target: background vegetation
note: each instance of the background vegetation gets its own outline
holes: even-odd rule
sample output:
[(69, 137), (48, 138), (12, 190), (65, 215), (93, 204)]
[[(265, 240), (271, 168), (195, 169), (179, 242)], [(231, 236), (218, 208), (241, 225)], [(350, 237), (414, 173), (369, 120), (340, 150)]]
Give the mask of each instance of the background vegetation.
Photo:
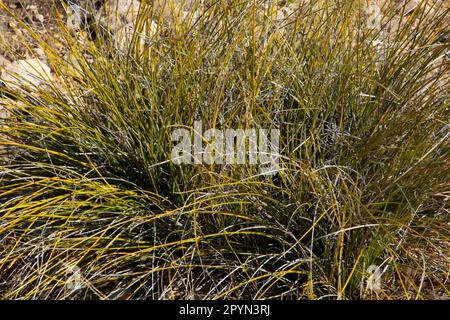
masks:
[[(57, 79), (43, 87), (3, 88), (3, 103), (12, 116), (1, 125), (0, 206), (0, 298), (155, 299), (202, 298), (225, 299), (282, 299), (429, 298), (448, 297), (449, 243), (448, 197), (449, 167), (449, 121), (448, 7), (424, 1), (410, 13), (386, 3), (379, 22), (370, 23), (362, 1), (293, 1), (287, 14), (276, 1), (207, 1), (184, 16), (174, 14), (170, 20), (151, 4), (140, 12), (132, 40), (123, 48), (109, 30), (94, 24), (75, 38), (61, 19), (58, 39), (70, 53), (71, 60), (59, 54), (18, 17), (14, 17), (41, 46)], [(279, 173), (272, 177), (260, 176), (257, 167), (246, 165), (175, 165), (170, 162), (172, 129), (178, 125), (192, 127), (197, 119), (210, 128), (275, 128), (281, 130), (281, 160)], [(371, 265), (381, 266), (382, 287), (374, 290), (366, 270)]]

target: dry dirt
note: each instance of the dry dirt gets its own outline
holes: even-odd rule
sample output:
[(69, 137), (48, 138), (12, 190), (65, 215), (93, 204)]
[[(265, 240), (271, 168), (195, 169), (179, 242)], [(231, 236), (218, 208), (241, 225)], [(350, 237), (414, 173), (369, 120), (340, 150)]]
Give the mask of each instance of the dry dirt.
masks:
[(22, 37), (24, 37), (32, 50), (37, 48), (36, 43), (28, 34), (20, 24), (12, 18), (11, 13), (17, 17), (33, 27), (33, 31), (43, 36), (46, 41), (52, 42), (51, 37), (59, 27), (55, 18), (55, 12), (58, 12), (64, 19), (64, 12), (63, 7), (58, 0), (0, 0), (4, 4), (12, 11), (10, 13), (0, 7), (0, 66), (4, 64), (1, 60), (6, 59), (10, 61), (32, 57), (34, 55), (23, 44)]

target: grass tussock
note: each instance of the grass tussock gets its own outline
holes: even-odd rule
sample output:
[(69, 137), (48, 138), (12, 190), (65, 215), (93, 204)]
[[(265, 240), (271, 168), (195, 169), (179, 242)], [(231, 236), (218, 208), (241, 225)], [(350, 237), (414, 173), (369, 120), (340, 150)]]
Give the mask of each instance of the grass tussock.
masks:
[[(28, 27), (28, 32), (41, 44), (56, 79), (44, 87), (3, 90), (2, 103), (12, 115), (0, 127), (0, 298), (169, 299), (186, 298), (241, 299), (282, 299), (423, 298), (448, 296), (449, 107), (448, 21), (450, 13), (440, 2), (423, 1), (412, 13), (386, 4), (377, 23), (369, 23), (364, 1), (291, 1), (282, 6), (275, 1), (228, 1), (197, 2), (196, 9), (184, 15), (153, 4), (142, 8), (129, 44), (124, 46), (106, 27), (93, 25), (76, 36), (62, 22), (54, 41), (59, 41), (69, 52), (62, 56)], [(260, 176), (257, 167), (248, 165), (175, 165), (169, 160), (173, 146), (171, 135), (174, 126), (193, 127), (196, 120), (211, 128), (279, 128), (281, 157), (279, 172), (271, 177)], [(382, 287), (373, 291), (367, 269), (371, 265), (380, 266)]]

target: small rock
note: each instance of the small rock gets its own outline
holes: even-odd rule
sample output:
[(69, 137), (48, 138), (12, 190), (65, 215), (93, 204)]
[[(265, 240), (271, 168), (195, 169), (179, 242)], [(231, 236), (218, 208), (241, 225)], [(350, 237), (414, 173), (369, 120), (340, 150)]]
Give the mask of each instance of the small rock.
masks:
[[(9, 111), (3, 106), (2, 107), (2, 103), (0, 99), (0, 120), (2, 119), (6, 119), (10, 118), (11, 115)], [(1, 127), (1, 123), (0, 125)]]
[(35, 11), (37, 10), (37, 6), (35, 5), (27, 5), (26, 8), (27, 11)]
[[(121, 26), (114, 34), (115, 43), (116, 47), (120, 50), (127, 50), (132, 41), (135, 31), (134, 27), (132, 23)], [(151, 20), (147, 34), (137, 34), (137, 39), (139, 42), (141, 48), (143, 48), (148, 41), (147, 37), (152, 37), (156, 34), (157, 26), (155, 22)]]
[(140, 2), (133, 0), (113, 0), (104, 4), (107, 15), (107, 19), (101, 22), (105, 25), (109, 26), (114, 31), (123, 27), (123, 26), (133, 24), (136, 20), (139, 12), (140, 6)]
[[(135, 32), (135, 24), (137, 20), (140, 9), (145, 10), (145, 4), (136, 0), (112, 0), (109, 2), (105, 2), (104, 7), (105, 16), (97, 15), (96, 18), (97, 22), (111, 33), (113, 39), (116, 46), (119, 50), (127, 50), (132, 41), (133, 36)], [(155, 22), (152, 19), (146, 27), (146, 33), (141, 33), (137, 35), (137, 40), (139, 41), (142, 48), (156, 34), (157, 26)]]
[(41, 14), (36, 14), (35, 16), (35, 20), (40, 22), (43, 23), (44, 21), (44, 16)]
[(0, 56), (0, 67), (4, 67), (2, 66), (9, 64), (10, 62), (10, 61), (1, 55)]
[(36, 48), (34, 51), (35, 57), (36, 57), (43, 61), (47, 58), (46, 57), (44, 50), (41, 48)]
[(370, 29), (377, 31), (381, 30), (382, 22), (382, 13), (381, 8), (376, 4), (374, 3), (369, 6), (365, 8), (366, 18), (366, 26)]
[(5, 86), (11, 89), (16, 89), (20, 88), (24, 86), (33, 86), (38, 87), (47, 83), (54, 80), (53, 79), (50, 68), (39, 59), (27, 59), (23, 60), (19, 60), (5, 65), (1, 74), (0, 79), (4, 82)]
[(75, 31), (81, 28), (82, 26), (82, 22), (83, 16), (81, 10), (82, 10), (80, 6), (76, 4), (70, 4), (67, 9), (67, 14), (66, 27), (67, 27), (69, 31)]

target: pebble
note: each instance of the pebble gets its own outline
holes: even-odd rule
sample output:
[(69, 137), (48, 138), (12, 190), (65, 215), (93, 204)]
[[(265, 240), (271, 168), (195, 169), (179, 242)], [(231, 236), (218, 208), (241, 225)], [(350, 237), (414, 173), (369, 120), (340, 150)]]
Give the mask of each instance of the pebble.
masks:
[(0, 67), (4, 67), (2, 66), (9, 64), (10, 62), (10, 61), (1, 55), (0, 56)]

